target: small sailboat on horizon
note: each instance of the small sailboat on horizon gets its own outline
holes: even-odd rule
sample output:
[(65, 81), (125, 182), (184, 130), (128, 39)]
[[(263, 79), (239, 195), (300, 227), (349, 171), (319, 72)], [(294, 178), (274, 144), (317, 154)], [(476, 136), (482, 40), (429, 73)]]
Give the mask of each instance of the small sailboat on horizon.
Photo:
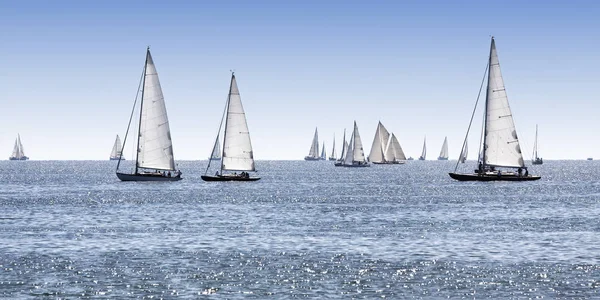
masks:
[(448, 160), (449, 157), (448, 152), (448, 144), (447, 137), (445, 137), (440, 153), (439, 157), (436, 159), (441, 160)]
[(422, 152), (421, 156), (417, 159), (419, 160), (426, 160), (426, 138), (425, 136), (424, 140)]
[(369, 161), (374, 164), (401, 164), (405, 163), (406, 158), (402, 150), (396, 137), (392, 134), (391, 136), (383, 124), (379, 121), (376, 131), (369, 156)]
[[(483, 142), (482, 153), (478, 163), (478, 168), (472, 174), (456, 173), (458, 166), (458, 161), (454, 172), (448, 173), (451, 178), (461, 181), (522, 181), (537, 180), (542, 177), (530, 175), (524, 163), (513, 119), (513, 115), (510, 108), (501, 72), (494, 37), (491, 38), (490, 52), (486, 68), (487, 82), (484, 115)], [(497, 170), (495, 168), (517, 169), (517, 172)], [(463, 148), (466, 143), (469, 131), (468, 129)], [(472, 116), (469, 125), (469, 130), (473, 120)], [(476, 108), (479, 99), (479, 95), (475, 105)], [(524, 168), (526, 174), (521, 174)]]
[(251, 177), (248, 172), (256, 172), (250, 136), (245, 113), (234, 73), (232, 72), (229, 91), (225, 111), (217, 135), (221, 132), (223, 121), (225, 121), (223, 133), (223, 143), (220, 168), (214, 176), (207, 175), (210, 165), (210, 159), (206, 169), (205, 174), (201, 176), (202, 180), (207, 181), (255, 181), (260, 180), (260, 177)]
[[(121, 154), (116, 169), (116, 174), (119, 179), (123, 181), (177, 181), (182, 179), (180, 171), (176, 171), (169, 123), (164, 98), (159, 80), (157, 71), (148, 46), (146, 53), (146, 59), (140, 84), (142, 90), (137, 93), (141, 95), (139, 110), (139, 123), (137, 126), (137, 152), (135, 164), (135, 168), (133, 173), (124, 173), (119, 171), (120, 164), (122, 160)], [(126, 143), (138, 100), (138, 96), (136, 96), (123, 144)], [(120, 149), (122, 154), (123, 148)]]
[(120, 160), (125, 160), (124, 156), (123, 158), (121, 152), (123, 147), (119, 136), (117, 133), (115, 142), (113, 146), (109, 160), (117, 160), (122, 159)]
[(320, 160), (326, 160), (327, 158), (325, 148), (325, 142), (323, 141), (321, 149)]
[(319, 149), (318, 134), (318, 130), (316, 127), (313, 139), (311, 145), (311, 147), (307, 156), (305, 156), (304, 160), (309, 161), (316, 161), (321, 160), (321, 158), (319, 154)]
[(14, 148), (13, 146), (13, 151), (10, 157), (9, 156), (9, 160), (19, 160), (23, 161), (25, 160), (29, 160), (29, 157), (25, 155), (23, 146), (20, 138), (20, 134), (18, 134), (17, 139), (16, 137)]
[(361, 139), (358, 131), (358, 127), (355, 120), (354, 123), (354, 127), (352, 135), (350, 141), (346, 150), (343, 161), (334, 164), (335, 166), (350, 167), (369, 167), (370, 165), (367, 161), (365, 157)]
[(538, 156), (538, 126), (536, 123), (536, 131), (534, 144), (533, 157), (532, 164), (535, 165), (539, 165), (543, 164), (543, 160), (542, 158)]
[(334, 133), (333, 139), (333, 143), (332, 150), (331, 154), (329, 158), (329, 161), (334, 161), (338, 158), (336, 157), (335, 140), (335, 135)]

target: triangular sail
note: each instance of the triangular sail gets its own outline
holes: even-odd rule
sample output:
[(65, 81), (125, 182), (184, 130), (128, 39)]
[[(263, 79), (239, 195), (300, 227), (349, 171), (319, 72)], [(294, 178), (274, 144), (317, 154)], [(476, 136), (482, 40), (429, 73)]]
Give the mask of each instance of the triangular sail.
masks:
[(391, 137), (385, 152), (385, 160), (390, 162), (397, 161), (401, 161), (406, 160), (406, 157), (395, 135), (392, 133)]
[(424, 138), (424, 140), (422, 152), (420, 159), (425, 160), (426, 158), (426, 138)]
[(316, 127), (314, 135), (309, 152), (308, 157), (315, 158), (319, 158), (319, 150), (318, 135), (318, 131)]
[(149, 50), (148, 49), (146, 63), (145, 74), (142, 97), (140, 123), (138, 145), (137, 168), (143, 168), (166, 170), (175, 170), (175, 165), (169, 123), (164, 99), (156, 68)]
[(439, 158), (446, 159), (448, 159), (448, 144), (447, 137), (445, 137), (440, 153)]
[(219, 135), (217, 135), (217, 137), (213, 146), (213, 151), (211, 154), (210, 159), (215, 160), (217, 160), (221, 158), (221, 149)]
[(344, 131), (342, 143), (342, 148), (341, 155), (339, 159), (339, 161), (344, 161), (346, 153), (348, 148), (348, 144), (345, 137), (346, 135), (346, 131), (344, 128)]
[(363, 149), (362, 143), (356, 122), (354, 122), (354, 129), (353, 136), (354, 140), (353, 145), (353, 161), (356, 162), (365, 162), (364, 150)]
[(466, 159), (467, 161), (468, 151), (468, 144), (466, 140), (465, 143), (465, 144), (461, 152), (461, 154), (459, 160), (460, 163), (465, 163)]
[(323, 160), (327, 159), (326, 158), (325, 143), (323, 142), (321, 150), (321, 153), (320, 158)]
[(333, 143), (332, 150), (330, 158), (331, 159), (335, 160), (336, 158), (335, 140), (335, 135), (334, 133)]
[(353, 147), (354, 145), (354, 132), (351, 136), (350, 142), (347, 147), (347, 150), (343, 159), (344, 159), (344, 164), (349, 165), (350, 165), (353, 163), (354, 151)]
[(110, 158), (115, 159), (117, 159), (121, 156), (122, 146), (121, 140), (118, 134), (116, 137), (116, 139), (111, 152)]
[(15, 138), (15, 143), (13, 148), (12, 157), (18, 158), (20, 155), (20, 150), (18, 137), (16, 140)]
[(488, 81), (486, 99), (486, 117), (484, 143), (484, 164), (493, 166), (504, 167), (524, 167), (524, 163), (510, 107), (508, 101), (504, 83), (502, 77), (494, 39), (492, 37), (490, 52), (488, 75)]
[(384, 162), (385, 160), (384, 153), (387, 146), (390, 135), (386, 128), (379, 121), (377, 128), (376, 133), (374, 138), (369, 156), (369, 161), (374, 162)]
[(228, 99), (226, 121), (224, 135), (224, 140), (221, 169), (233, 171), (255, 171), (255, 165), (253, 157), (253, 152), (248, 127), (235, 76), (232, 74), (230, 90)]

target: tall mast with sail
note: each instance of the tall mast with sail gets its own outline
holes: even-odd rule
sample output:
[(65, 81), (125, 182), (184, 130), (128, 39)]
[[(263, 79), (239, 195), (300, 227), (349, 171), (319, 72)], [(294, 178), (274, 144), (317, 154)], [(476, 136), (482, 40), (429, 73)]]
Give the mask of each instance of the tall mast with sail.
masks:
[(335, 164), (336, 166), (351, 167), (366, 167), (370, 166), (365, 157), (361, 139), (358, 131), (358, 127), (355, 120), (354, 127), (350, 142), (346, 151), (344, 159), (340, 164)]
[(16, 138), (12, 153), (10, 157), (9, 156), (9, 160), (27, 160), (30, 158), (25, 155), (23, 146), (20, 138), (20, 134), (18, 134), (17, 138)]
[(219, 135), (216, 136), (215, 142), (213, 146), (213, 150), (209, 159), (212, 160), (220, 160), (221, 158), (221, 149), (220, 144)]
[[(514, 122), (512, 113), (509, 105), (504, 83), (502, 76), (494, 39), (492, 36), (490, 48), (490, 52), (487, 69), (487, 85), (485, 102), (484, 117), (483, 146), (482, 157), (477, 169), (474, 174), (449, 173), (451, 178), (463, 181), (490, 181), (494, 180), (513, 181), (536, 180), (542, 178), (539, 176), (533, 176), (529, 174), (524, 163)], [(501, 172), (500, 168), (516, 170), (518, 172), (510, 171)]]
[(447, 137), (445, 137), (440, 153), (438, 160), (448, 160), (448, 146)]
[(245, 113), (242, 103), (235, 75), (232, 73), (229, 92), (227, 99), (226, 108), (224, 117), (225, 123), (223, 134), (223, 144), (221, 156), (220, 172), (218, 172), (213, 176), (207, 175), (210, 165), (210, 161), (204, 175), (200, 177), (205, 181), (255, 181), (261, 179), (258, 177), (250, 177), (249, 172), (255, 172), (255, 162), (253, 156), (253, 150)]
[(384, 155), (389, 141), (390, 135), (386, 128), (385, 128), (381, 122), (378, 122), (376, 131), (371, 148), (369, 156), (369, 161), (376, 164), (383, 164), (387, 163)]
[[(143, 73), (141, 81), (141, 92), (140, 107), (137, 140), (137, 152), (134, 173), (124, 173), (119, 171), (120, 162), (122, 155), (122, 149), (116, 172), (117, 177), (123, 181), (176, 181), (181, 180), (181, 173), (176, 171), (169, 123), (164, 99), (157, 71), (150, 52), (149, 47), (146, 52), (146, 59)], [(129, 131), (135, 110), (137, 101), (136, 97), (124, 142), (126, 142)]]
[(543, 164), (543, 160), (542, 158), (538, 156), (538, 126), (536, 123), (536, 129), (534, 145), (533, 156), (532, 164), (535, 165), (539, 165)]
[(325, 142), (323, 140), (321, 151), (320, 158), (321, 160), (325, 160), (327, 159), (326, 154), (325, 146)]
[(401, 147), (399, 142), (394, 133), (392, 133), (384, 155), (385, 159), (386, 162), (390, 164), (404, 164), (406, 159), (405, 155)]
[(426, 138), (425, 136), (424, 140), (422, 152), (421, 157), (420, 155), (419, 160), (426, 160)]
[(331, 155), (329, 158), (330, 161), (334, 161), (338, 158), (336, 157), (335, 140), (335, 135), (334, 133), (333, 139), (333, 143)]
[(319, 160), (321, 159), (319, 153), (318, 133), (318, 129), (316, 127), (314, 135), (309, 152), (309, 153), (304, 159), (308, 161), (314, 161)]
[(120, 160), (125, 160), (125, 158), (123, 158), (121, 152), (123, 147), (119, 135), (117, 135), (116, 138), (115, 142), (112, 149), (111, 154), (109, 159), (112, 160), (117, 160), (122, 159)]

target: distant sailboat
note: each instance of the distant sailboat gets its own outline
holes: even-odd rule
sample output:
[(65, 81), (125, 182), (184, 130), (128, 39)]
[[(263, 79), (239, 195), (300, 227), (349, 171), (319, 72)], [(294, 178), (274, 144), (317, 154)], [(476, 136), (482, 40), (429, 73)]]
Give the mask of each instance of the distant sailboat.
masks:
[[(170, 130), (165, 103), (156, 68), (148, 47), (146, 54), (146, 60), (141, 81), (141, 87), (140, 112), (137, 139), (137, 151), (136, 162), (134, 172), (130, 174), (119, 172), (120, 160), (117, 165), (116, 172), (117, 177), (123, 181), (177, 181), (182, 179), (180, 171), (176, 171)], [(137, 96), (136, 97), (125, 137), (124, 142), (126, 142), (136, 106)]]
[(325, 144), (323, 141), (322, 145), (320, 158), (321, 160), (325, 160), (327, 159), (326, 154), (325, 148)]
[(426, 138), (424, 138), (424, 142), (421, 157), (420, 155), (419, 160), (426, 160)]
[(329, 158), (330, 161), (334, 161), (338, 158), (336, 158), (335, 139), (335, 135), (334, 133), (333, 144), (331, 155)]
[[(224, 138), (221, 156), (220, 172), (218, 172), (213, 176), (206, 175), (210, 166), (210, 160), (204, 175), (200, 177), (205, 181), (256, 181), (260, 179), (259, 177), (250, 177), (249, 172), (255, 172), (255, 162), (253, 158), (253, 150), (246, 118), (245, 112), (243, 108), (239, 91), (236, 80), (235, 75), (232, 73), (229, 91), (224, 118), (225, 119)], [(219, 126), (219, 133), (221, 130), (221, 126)]]
[(468, 153), (468, 145), (466, 140), (465, 139), (465, 144), (461, 153), (459, 160), (460, 163), (465, 163), (467, 159)]
[(218, 134), (217, 137), (213, 146), (213, 150), (209, 159), (214, 161), (215, 160), (220, 160), (221, 158), (221, 150), (219, 136)]
[(361, 140), (356, 122), (354, 122), (354, 129), (347, 149), (343, 161), (335, 164), (336, 166), (351, 167), (369, 167), (370, 165), (365, 158)]
[(304, 159), (308, 161), (316, 161), (321, 160), (319, 153), (318, 135), (318, 131), (317, 128), (316, 128), (309, 152), (308, 157), (307, 155)]
[(588, 157), (587, 159), (588, 161), (592, 161), (594, 159), (592, 157)]
[(115, 142), (112, 149), (111, 154), (109, 159), (112, 160), (117, 160), (122, 159), (120, 160), (125, 160), (124, 156), (123, 158), (121, 153), (123, 146), (122, 148), (122, 144), (119, 135), (117, 135), (116, 138)]
[(381, 122), (379, 122), (376, 131), (369, 156), (369, 161), (374, 164), (397, 164), (404, 163), (405, 157), (395, 136), (394, 137), (395, 141), (395, 145), (392, 144), (393, 141), (392, 138), (387, 130)]
[(20, 135), (19, 133), (18, 136), (15, 141), (15, 145), (14, 145), (12, 154), (9, 158), (9, 160), (27, 160), (30, 158), (25, 155), (23, 146), (21, 142)]
[[(524, 163), (523, 157), (520, 148), (512, 113), (509, 105), (501, 72), (494, 39), (493, 36), (491, 40), (490, 53), (487, 68), (487, 85), (484, 114), (483, 145), (483, 153), (478, 165), (478, 169), (472, 174), (463, 174), (454, 172), (449, 174), (451, 178), (462, 181), (494, 181), (498, 180), (507, 181), (514, 181), (537, 180), (542, 177), (529, 175)], [(496, 170), (496, 168), (508, 168), (517, 169), (517, 172), (511, 171), (506, 171)], [(521, 173), (525, 168), (525, 174)]]
[(342, 149), (340, 158), (334, 162), (334, 165), (337, 166), (341, 166), (344, 160), (346, 152), (348, 148), (348, 144), (345, 138), (346, 134), (346, 130), (344, 128), (344, 131), (342, 143)]
[(533, 155), (534, 159), (532, 160), (532, 164), (535, 165), (539, 165), (543, 164), (543, 159), (540, 157), (538, 157), (538, 126), (536, 123), (536, 130), (534, 146)]
[(406, 159), (405, 155), (401, 147), (399, 142), (396, 137), (394, 133), (392, 133), (391, 136), (389, 143), (387, 145), (386, 150), (384, 156), (385, 162), (389, 164), (404, 164)]
[(445, 137), (440, 154), (438, 158), (438, 160), (448, 160), (448, 146), (447, 137)]

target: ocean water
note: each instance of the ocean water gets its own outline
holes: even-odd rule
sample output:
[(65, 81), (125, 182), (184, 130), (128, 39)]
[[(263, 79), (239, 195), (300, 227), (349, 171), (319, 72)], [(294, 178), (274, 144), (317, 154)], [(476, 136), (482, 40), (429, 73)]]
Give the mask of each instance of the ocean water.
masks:
[[(336, 168), (329, 162), (281, 161), (256, 161), (261, 181), (250, 183), (205, 183), (199, 179), (207, 162), (187, 161), (179, 163), (185, 179), (179, 182), (155, 183), (119, 182), (114, 173), (115, 161), (2, 161), (0, 167), (0, 299), (50, 298), (187, 299), (284, 299), (307, 298), (333, 299), (490, 298), (600, 298), (600, 163), (596, 161), (545, 161), (544, 165), (530, 167), (530, 173), (544, 176), (539, 182), (515, 182), (468, 183), (451, 180), (446, 173), (455, 169), (452, 161), (410, 161), (405, 165), (383, 166), (356, 169)], [(463, 169), (474, 169), (475, 163), (469, 161)]]

